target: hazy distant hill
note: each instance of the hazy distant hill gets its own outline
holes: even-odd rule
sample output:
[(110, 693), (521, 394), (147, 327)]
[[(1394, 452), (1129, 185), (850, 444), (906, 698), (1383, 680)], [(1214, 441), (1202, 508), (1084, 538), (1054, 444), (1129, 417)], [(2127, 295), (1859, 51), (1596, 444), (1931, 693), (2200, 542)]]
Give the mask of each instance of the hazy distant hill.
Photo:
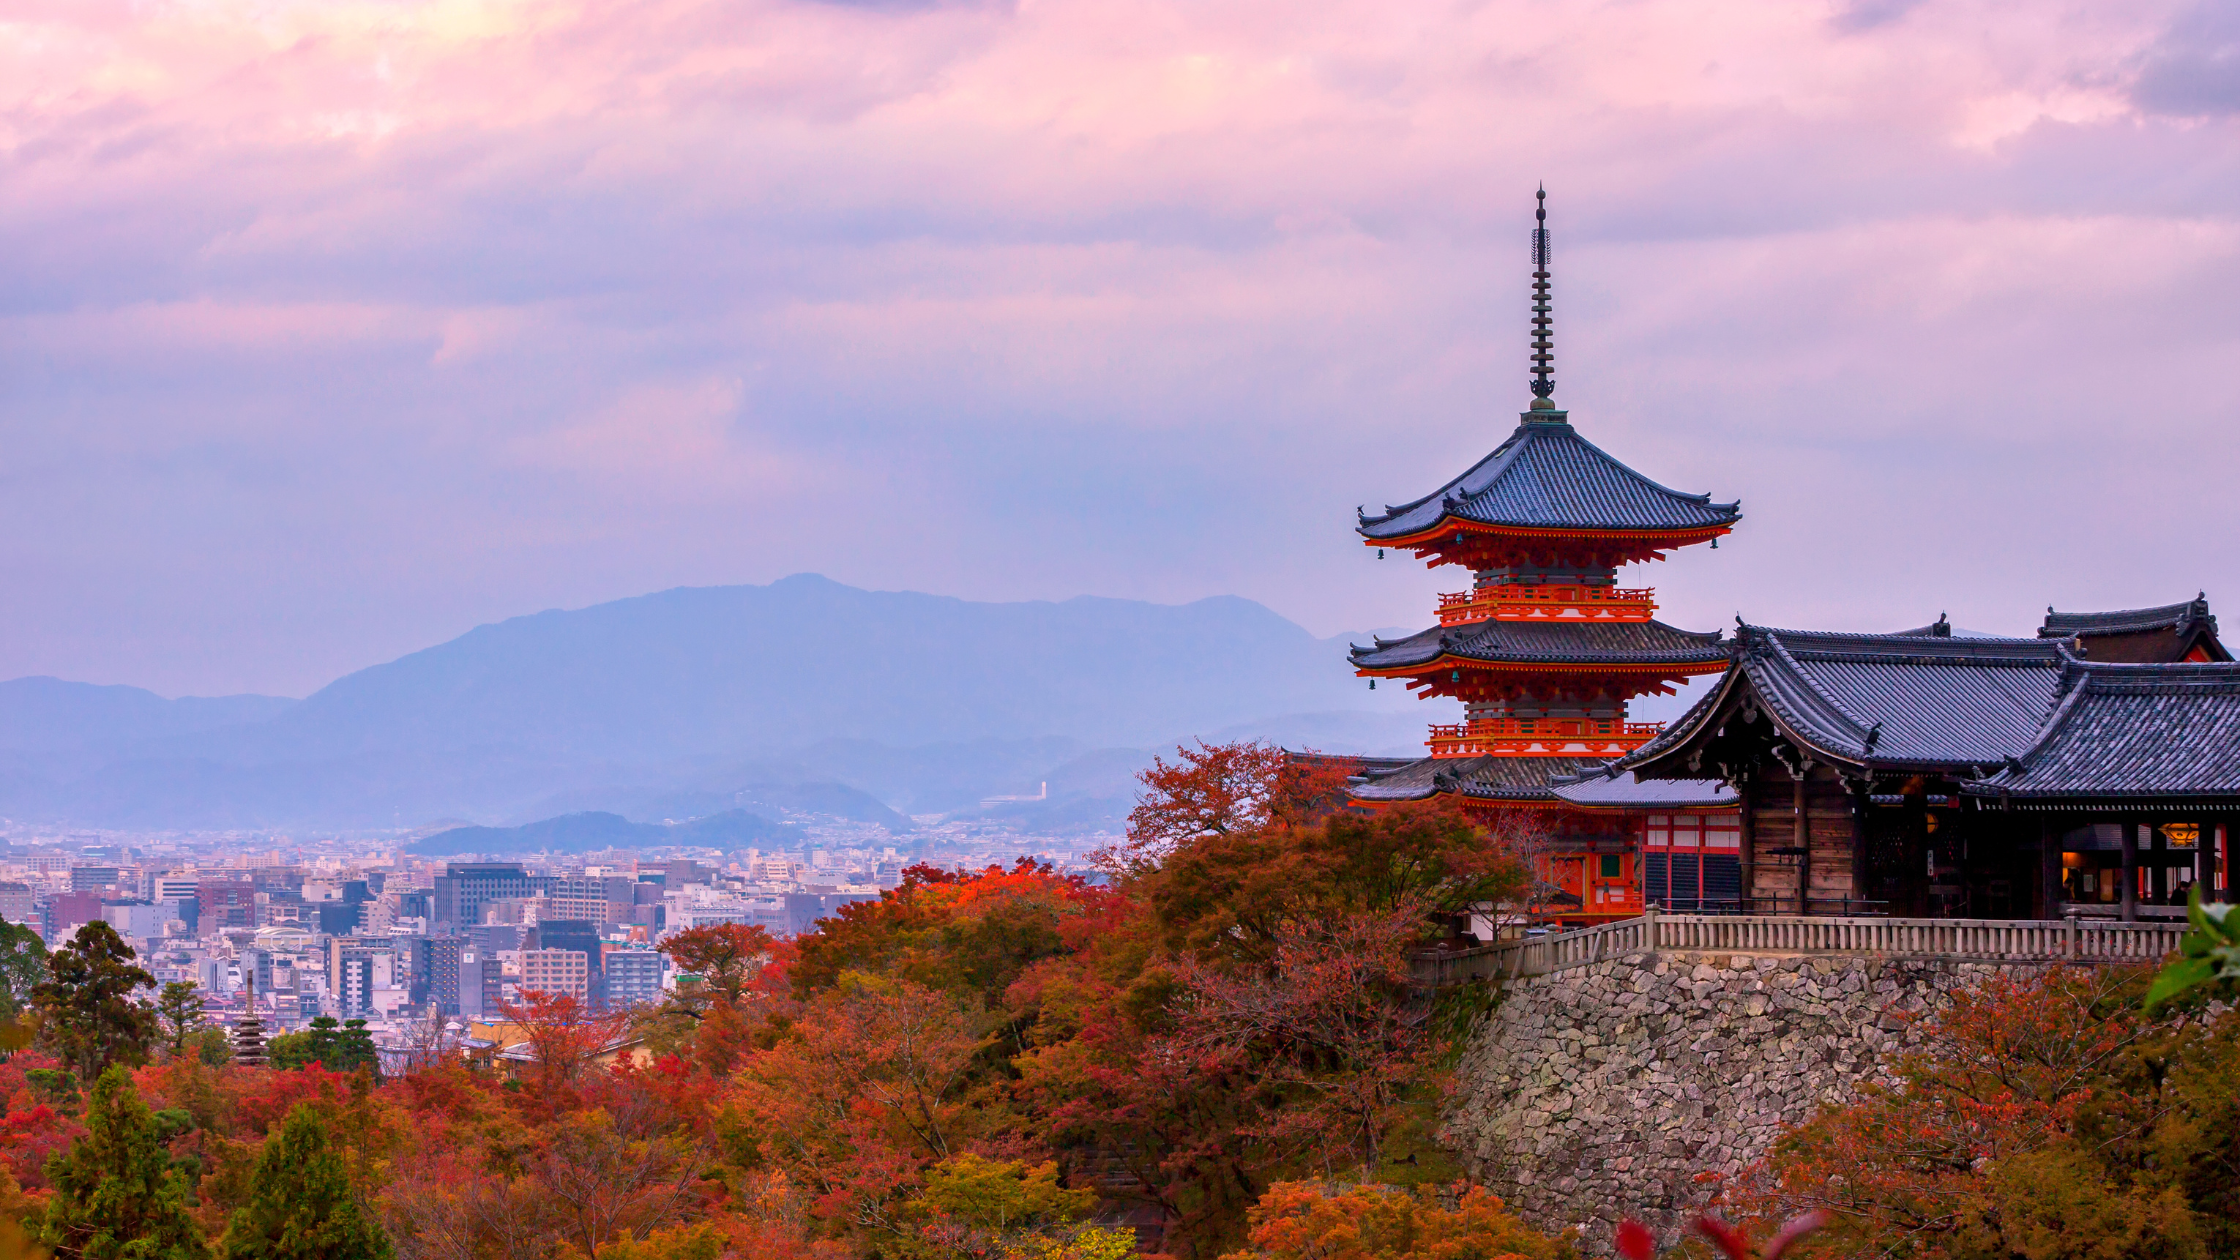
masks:
[(451, 856), (467, 853), (496, 854), (548, 852), (582, 853), (600, 849), (693, 846), (728, 850), (751, 846), (767, 847), (795, 836), (785, 825), (739, 810), (731, 810), (675, 825), (635, 823), (611, 812), (574, 813), (509, 828), (474, 826), (454, 828), (423, 838), (406, 847), (412, 852), (434, 856)]
[[(1221, 731), (1309, 732), (1342, 749), (1351, 730), (1381, 745), (1409, 706), (1404, 695), (1366, 691), (1345, 666), (1343, 640), (1320, 640), (1257, 603), (1227, 596), (1176, 606), (1086, 597), (1061, 602), (979, 603), (924, 594), (864, 591), (805, 574), (764, 586), (680, 589), (586, 608), (513, 618), (341, 679), (298, 703), (259, 697), (169, 702), (145, 692), (34, 680), (0, 685), (0, 816), (132, 827), (404, 827), (442, 816), (503, 822), (590, 809), (679, 818), (731, 808), (812, 809), (752, 794), (838, 787), (917, 813), (967, 808), (984, 795), (1028, 793), (1055, 768), (1101, 749), (1142, 750)], [(866, 802), (836, 796), (833, 812), (862, 817)]]
[(990, 604), (922, 594), (866, 591), (803, 574), (765, 586), (679, 589), (572, 611), (551, 611), (478, 628), (453, 641), (346, 676), (264, 726), (266, 746), (318, 752), (491, 747), (623, 760), (792, 748), (827, 739), (868, 739), (894, 745), (1058, 735), (1104, 744), (1141, 745), (1285, 713), (1367, 706), (1341, 651), (1254, 602), (1225, 596), (1178, 606), (1086, 597), (1066, 601)]
[(270, 719), (297, 703), (290, 699), (257, 695), (168, 699), (137, 687), (70, 682), (50, 677), (24, 677), (0, 683), (0, 749), (36, 753), (91, 747), (121, 747), (152, 739), (196, 733)]

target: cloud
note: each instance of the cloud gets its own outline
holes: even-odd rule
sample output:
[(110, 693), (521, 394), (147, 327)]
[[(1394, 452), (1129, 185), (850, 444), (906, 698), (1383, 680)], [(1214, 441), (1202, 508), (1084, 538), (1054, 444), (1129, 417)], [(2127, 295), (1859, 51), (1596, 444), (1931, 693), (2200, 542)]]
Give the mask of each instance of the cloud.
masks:
[(2240, 112), (2240, 7), (2223, 0), (2200, 0), (2182, 13), (2146, 53), (2132, 86), (2132, 97), (2144, 111), (2180, 118), (2228, 117)]
[(1351, 508), (1421, 495), (1500, 439), (1524, 400), (1525, 230), (1535, 183), (1552, 189), (1561, 395), (1593, 438), (1662, 481), (1745, 500), (1749, 523), (1731, 545), (1649, 571), (1677, 622), (1914, 625), (1947, 607), (1962, 624), (2018, 629), (2032, 607), (2154, 602), (2240, 582), (2218, 470), (2232, 462), (2240, 172), (2226, 103), (2229, 9), (2184, 3), (1587, 3), (1281, 4), (1268, 0), (859, 5), (780, 0), (213, 0), (37, 2), (0, 24), (0, 568), (19, 611), (0, 638), (0, 675), (41, 672), (194, 691), (307, 691), (341, 672), (524, 609), (795, 572), (989, 598), (1251, 594), (1323, 633), (1415, 621), (1457, 577), (1370, 559), (1350, 533)]

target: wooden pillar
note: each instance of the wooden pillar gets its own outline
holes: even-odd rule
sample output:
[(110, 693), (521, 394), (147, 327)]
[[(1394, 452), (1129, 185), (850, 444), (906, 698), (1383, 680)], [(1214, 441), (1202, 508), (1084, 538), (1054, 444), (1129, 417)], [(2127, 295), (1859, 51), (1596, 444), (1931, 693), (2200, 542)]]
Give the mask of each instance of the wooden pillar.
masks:
[(2216, 864), (2221, 868), (2223, 881), (2222, 900), (2228, 904), (2240, 899), (2236, 894), (2235, 884), (2240, 881), (2240, 865), (2234, 862), (2234, 823), (2239, 820), (2227, 818), (2218, 823), (2219, 837)]
[(2148, 891), (2153, 903), (2159, 905), (2167, 904), (2170, 880), (2168, 864), (2167, 841), (2159, 828), (2150, 824), (2146, 827), (2150, 860), (2148, 876)]
[(2119, 895), (2121, 920), (2128, 922), (2137, 921), (2138, 846), (2138, 823), (2127, 820), (2121, 824), (2121, 861)]
[(1757, 785), (1756, 775), (1746, 771), (1736, 781), (1737, 796), (1741, 807), (1738, 820), (1739, 836), (1739, 871), (1738, 912), (1747, 915), (1755, 912), (1755, 899), (1756, 839), (1754, 789)]
[(2040, 835), (2041, 918), (2052, 919), (2060, 917), (2063, 909), (2063, 856), (2061, 833), (2049, 816), (2041, 822)]
[[(1852, 781), (1850, 796), (1853, 820), (1853, 839), (1849, 902), (1864, 903), (1871, 884), (1869, 835), (1871, 831), (1872, 789), (1871, 777)], [(1870, 912), (1864, 904), (1846, 906), (1847, 914), (1864, 914)]]
[(2199, 829), (2195, 842), (2193, 881), (2197, 894), (2204, 903), (2217, 899), (2213, 876), (2216, 866), (2218, 821), (2210, 817), (2197, 823)]
[(1810, 765), (1809, 761), (1800, 760), (1799, 767), (1794, 777), (1794, 797), (1796, 864), (1798, 884), (1796, 913), (1801, 916), (1809, 914), (1809, 890), (1811, 870), (1811, 834), (1808, 805), (1807, 779)]

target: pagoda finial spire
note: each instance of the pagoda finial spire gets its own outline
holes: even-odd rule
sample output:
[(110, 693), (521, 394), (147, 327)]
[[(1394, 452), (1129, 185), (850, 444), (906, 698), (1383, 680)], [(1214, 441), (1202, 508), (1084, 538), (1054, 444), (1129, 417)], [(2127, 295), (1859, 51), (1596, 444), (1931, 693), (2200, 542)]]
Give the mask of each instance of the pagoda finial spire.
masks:
[(1532, 411), (1554, 411), (1552, 368), (1552, 330), (1549, 232), (1546, 227), (1545, 190), (1543, 185), (1537, 190), (1536, 225), (1532, 233), (1533, 287), (1533, 325), (1532, 357), (1534, 375), (1530, 383), (1534, 395), (1531, 405)]

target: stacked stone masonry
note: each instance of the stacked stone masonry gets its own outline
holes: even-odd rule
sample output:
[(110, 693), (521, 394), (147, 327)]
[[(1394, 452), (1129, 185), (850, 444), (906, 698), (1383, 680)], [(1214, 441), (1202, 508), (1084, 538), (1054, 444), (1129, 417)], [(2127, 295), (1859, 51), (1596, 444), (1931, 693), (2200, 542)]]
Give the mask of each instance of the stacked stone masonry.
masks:
[(1512, 983), (1493, 1011), (1479, 1023), (1460, 1065), (1460, 1087), (1444, 1133), (1477, 1178), (1538, 1228), (1584, 1227), (1580, 1246), (1590, 1254), (1608, 1254), (1615, 1223), (1626, 1215), (1642, 1219), (1668, 1243), (1715, 1189), (1701, 1174), (1735, 1175), (1764, 1155), (1780, 1128), (1806, 1120), (1821, 1104), (1849, 1100), (1863, 1081), (1881, 1075), (1884, 1056), (1919, 1038), (1903, 1015), (1937, 1007), (1949, 992), (1994, 975), (2034, 972), (2036, 965), (1844, 956), (1763, 956), (1643, 953)]

